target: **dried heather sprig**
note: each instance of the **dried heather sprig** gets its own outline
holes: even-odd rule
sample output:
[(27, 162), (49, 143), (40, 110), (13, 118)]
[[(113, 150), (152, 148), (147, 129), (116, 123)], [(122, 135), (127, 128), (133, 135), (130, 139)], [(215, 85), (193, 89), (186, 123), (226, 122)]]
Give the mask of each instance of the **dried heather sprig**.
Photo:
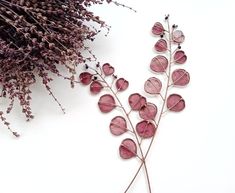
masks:
[[(104, 21), (100, 20), (99, 16), (96, 16), (91, 12), (86, 9), (94, 4), (102, 4), (106, 1), (108, 3), (114, 2), (117, 5), (122, 5), (109, 0), (40, 0), (0, 0), (0, 85), (1, 93), (0, 98), (5, 97), (10, 99), (10, 104), (7, 110), (7, 114), (12, 110), (15, 100), (19, 101), (23, 112), (28, 120), (32, 119), (33, 117), (30, 105), (31, 99), (31, 93), (30, 86), (36, 82), (36, 76), (40, 77), (43, 84), (49, 93), (59, 105), (64, 112), (64, 109), (53, 94), (49, 84), (53, 79), (49, 76), (52, 74), (62, 77), (70, 81), (72, 88), (75, 82), (76, 66), (79, 64), (91, 60), (93, 55), (89, 57), (82, 56), (84, 51), (92, 52), (85, 45), (85, 41), (89, 40), (93, 41), (95, 36), (101, 30), (98, 28), (107, 27)], [(60, 66), (65, 67), (70, 75), (62, 75), (67, 73), (60, 70)]]

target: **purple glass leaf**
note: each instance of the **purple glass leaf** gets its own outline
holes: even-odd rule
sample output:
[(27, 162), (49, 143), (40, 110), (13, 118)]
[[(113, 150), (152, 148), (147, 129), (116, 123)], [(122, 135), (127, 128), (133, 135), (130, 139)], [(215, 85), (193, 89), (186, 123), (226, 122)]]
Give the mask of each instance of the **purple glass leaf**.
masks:
[(156, 22), (152, 28), (152, 33), (155, 35), (159, 35), (163, 34), (164, 30), (164, 29), (163, 25), (159, 22)]
[(149, 138), (154, 136), (156, 129), (156, 127), (152, 122), (144, 120), (144, 121), (139, 122), (136, 126), (136, 130), (138, 134), (141, 138)]
[(146, 103), (146, 98), (137, 93), (133, 93), (135, 94), (131, 94), (129, 97), (128, 101), (130, 106), (132, 110), (140, 110)]
[(175, 63), (182, 64), (186, 62), (187, 58), (187, 57), (184, 52), (185, 51), (178, 50), (180, 51), (176, 51), (174, 55), (174, 59)]
[(87, 72), (84, 72), (80, 74), (79, 77), (81, 83), (85, 85), (89, 85), (91, 83), (93, 75), (91, 73)]
[(99, 108), (101, 112), (106, 113), (107, 113), (113, 110), (116, 106), (116, 104), (113, 96), (109, 94), (104, 94), (106, 95), (101, 96), (98, 103)]
[(119, 78), (116, 82), (116, 87), (118, 91), (123, 91), (127, 89), (129, 85), (129, 82), (123, 78)]
[(157, 114), (157, 112), (158, 110), (156, 105), (152, 103), (148, 103), (140, 109), (139, 114), (140, 117), (145, 120), (154, 120)]
[(159, 72), (160, 73), (165, 72), (168, 66), (168, 61), (166, 57), (161, 55), (157, 55), (159, 56), (154, 57), (151, 62), (150, 64), (150, 68), (155, 72)]
[(113, 74), (115, 70), (113, 66), (112, 67), (109, 63), (105, 63), (104, 65), (103, 63), (102, 69), (105, 75), (105, 76), (109, 76)]
[(185, 102), (184, 100), (180, 95), (176, 94), (171, 94), (167, 99), (167, 108), (171, 111), (178, 112), (182, 111), (185, 107)]
[(167, 51), (167, 44), (166, 40), (162, 39), (161, 39), (159, 40), (158, 40), (154, 47), (155, 47), (155, 50), (159, 52), (163, 52)]
[(176, 69), (172, 74), (172, 80), (174, 85), (180, 86), (184, 86), (188, 84), (190, 80), (190, 76), (188, 72), (186, 70), (182, 69)]
[(137, 147), (135, 142), (131, 139), (127, 138), (128, 139), (124, 139), (121, 144), (119, 148), (119, 151), (121, 158), (125, 159), (129, 159), (135, 157), (137, 154)]
[(127, 124), (125, 118), (121, 117), (122, 116), (117, 116), (112, 119), (109, 128), (110, 126), (110, 130), (112, 134), (118, 136), (126, 132), (127, 130)]
[(172, 35), (173, 42), (179, 44), (183, 43), (185, 39), (185, 37), (182, 31), (179, 30), (175, 30)]
[(159, 94), (161, 90), (162, 86), (162, 83), (161, 82), (158, 78), (152, 77), (148, 79), (145, 83), (144, 88), (145, 92), (149, 93), (150, 94)]
[(94, 94), (98, 94), (103, 88), (103, 86), (100, 82), (96, 81), (93, 81), (90, 86), (90, 92)]

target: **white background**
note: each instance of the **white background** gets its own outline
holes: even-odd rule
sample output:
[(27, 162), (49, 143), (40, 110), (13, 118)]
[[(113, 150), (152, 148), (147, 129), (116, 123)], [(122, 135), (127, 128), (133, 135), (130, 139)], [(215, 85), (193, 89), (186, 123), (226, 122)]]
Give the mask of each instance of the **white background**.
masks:
[[(149, 62), (154, 55), (153, 46), (156, 40), (151, 34), (150, 30), (154, 22), (163, 20), (165, 14), (169, 13), (171, 17), (171, 22), (179, 25), (186, 35), (186, 40), (183, 47), (188, 56), (188, 60), (184, 67), (191, 73), (191, 82), (188, 88), (177, 90), (185, 99), (187, 107), (182, 113), (164, 116), (148, 161), (153, 193), (235, 193), (235, 126), (234, 122), (235, 94), (234, 90), (235, 76), (234, 39), (235, 31), (235, 3), (231, 0), (164, 0), (160, 1), (154, 0), (139, 1), (135, 0), (126, 0), (125, 4), (129, 5), (136, 9), (137, 13), (112, 5), (97, 7), (93, 10), (113, 27), (107, 39), (102, 33), (92, 45), (95, 52), (101, 62), (109, 62), (115, 66), (117, 74), (128, 79), (130, 83), (130, 90), (120, 96), (124, 99), (132, 92), (138, 92), (143, 93), (143, 83), (151, 74), (149, 70)], [(108, 128), (109, 120), (120, 112), (116, 111), (108, 115), (101, 114), (97, 107), (97, 101), (99, 97), (91, 96), (88, 89), (80, 86), (73, 90), (69, 88), (69, 84), (57, 79), (53, 84), (54, 92), (66, 109), (66, 115), (62, 114), (57, 106), (40, 84), (33, 87), (33, 111), (36, 117), (33, 121), (26, 123), (18, 107), (8, 117), (13, 126), (22, 136), (18, 139), (11, 137), (4, 127), (0, 126), (0, 193), (122, 193), (139, 165), (135, 160), (124, 161), (119, 158), (118, 147), (123, 137), (118, 138), (111, 135)], [(129, 193), (147, 193), (145, 178), (140, 176)], [(7, 103), (1, 100), (1, 106), (6, 107)]]

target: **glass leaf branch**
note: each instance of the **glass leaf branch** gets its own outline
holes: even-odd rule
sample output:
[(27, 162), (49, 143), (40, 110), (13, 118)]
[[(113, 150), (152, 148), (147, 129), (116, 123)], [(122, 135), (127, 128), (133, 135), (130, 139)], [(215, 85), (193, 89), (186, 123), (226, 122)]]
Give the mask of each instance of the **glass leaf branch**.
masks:
[[(119, 148), (120, 157), (124, 159), (128, 159), (136, 157), (143, 163), (148, 183), (149, 192), (151, 190), (149, 176), (147, 167), (144, 160), (144, 153), (141, 147), (141, 142), (138, 136), (138, 132), (135, 128), (130, 118), (130, 114), (134, 111), (139, 111), (146, 103), (146, 98), (137, 93), (130, 95), (128, 101), (131, 108), (129, 111), (125, 108), (118, 96), (119, 93), (126, 90), (129, 86), (129, 82), (123, 78), (118, 78), (114, 74), (115, 70), (114, 67), (107, 63), (103, 64), (101, 68), (99, 62), (94, 69), (86, 64), (86, 69), (90, 69), (91, 72), (84, 72), (80, 74), (80, 81), (85, 85), (90, 85), (90, 91), (94, 94), (99, 93), (103, 88), (107, 88), (109, 93), (101, 96), (98, 102), (98, 107), (102, 113), (108, 113), (117, 108), (121, 108), (123, 115), (121, 116), (117, 116), (112, 119), (110, 123), (110, 129), (111, 133), (118, 136), (128, 132), (134, 139), (127, 138), (122, 141)], [(98, 89), (94, 92), (92, 87), (94, 83), (99, 83)], [(110, 84), (107, 79), (110, 75), (112, 80)]]
[[(172, 67), (179, 66), (183, 64), (187, 61), (187, 57), (185, 53), (181, 48), (181, 44), (184, 42), (185, 38), (184, 34), (175, 24), (171, 26), (169, 20), (169, 14), (165, 18), (165, 23), (156, 22), (152, 28), (152, 32), (156, 37), (160, 37), (155, 44), (154, 47), (157, 54), (150, 62), (150, 68), (153, 72), (154, 76), (148, 78), (144, 84), (144, 90), (146, 93), (146, 97), (138, 93), (133, 93), (128, 96), (129, 109), (125, 108), (119, 97), (119, 93), (125, 91), (129, 86), (129, 82), (124, 78), (119, 78), (114, 74), (116, 69), (108, 63), (103, 64), (102, 66), (98, 63), (93, 67), (86, 65), (86, 70), (80, 74), (79, 78), (82, 84), (90, 86), (90, 92), (93, 94), (98, 94), (104, 89), (108, 92), (99, 97), (98, 106), (102, 113), (108, 113), (117, 108), (121, 109), (122, 115), (117, 116), (112, 119), (109, 125), (110, 132), (117, 137), (125, 134), (130, 136), (121, 141), (119, 148), (120, 158), (127, 159), (135, 158), (141, 162), (135, 174), (123, 193), (127, 193), (130, 189), (143, 166), (147, 181), (148, 193), (152, 192), (149, 174), (146, 161), (156, 136), (156, 132), (162, 119), (162, 115), (170, 111), (175, 112), (181, 112), (185, 107), (185, 101), (182, 96), (176, 93), (170, 93), (170, 89), (173, 87), (184, 87), (190, 82), (190, 74), (184, 69), (179, 68), (174, 70)], [(129, 115), (137, 111), (141, 120), (135, 124)], [(157, 105), (148, 101), (148, 96), (151, 95), (162, 101), (157, 107)], [(143, 141), (145, 141), (149, 139), (147, 149), (144, 150), (142, 146)], [(165, 76), (165, 82), (162, 82), (160, 76)]]

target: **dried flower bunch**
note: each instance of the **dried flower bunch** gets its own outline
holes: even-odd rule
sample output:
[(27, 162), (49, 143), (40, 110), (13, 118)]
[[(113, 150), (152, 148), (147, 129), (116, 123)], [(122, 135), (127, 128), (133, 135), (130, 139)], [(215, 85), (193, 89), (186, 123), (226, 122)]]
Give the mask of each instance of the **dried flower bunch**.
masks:
[[(53, 94), (49, 85), (49, 83), (53, 80), (50, 75), (53, 74), (68, 80), (71, 82), (72, 88), (75, 81), (76, 67), (77, 65), (91, 60), (95, 57), (85, 44), (85, 40), (93, 40), (102, 27), (109, 27), (99, 17), (90, 12), (87, 8), (95, 4), (112, 3), (119, 5), (119, 3), (108, 0), (25, 0), (0, 0), (0, 85), (1, 89), (0, 98), (4, 97), (10, 99), (10, 103), (6, 113), (10, 113), (16, 100), (18, 100), (28, 121), (33, 117), (30, 105), (31, 99), (31, 93), (30, 86), (36, 82), (36, 78), (40, 77), (42, 83), (64, 112), (64, 109)], [(9, 124), (3, 116), (3, 112), (0, 110), (0, 118), (12, 133), (16, 136), (19, 135), (10, 129)], [(83, 56), (83, 51), (88, 51), (91, 56)]]
[[(79, 77), (82, 84), (90, 86), (90, 93), (97, 94), (104, 90), (109, 93), (102, 94), (98, 102), (98, 107), (102, 113), (108, 113), (117, 108), (122, 110), (122, 114), (114, 117), (110, 122), (109, 127), (110, 130), (113, 135), (118, 136), (125, 134), (130, 136), (123, 139), (119, 147), (119, 153), (121, 158), (125, 159), (136, 158), (140, 163), (140, 165), (131, 181), (123, 193), (127, 193), (143, 167), (146, 174), (148, 185), (148, 192), (152, 193), (150, 179), (147, 167), (147, 157), (155, 139), (157, 130), (164, 114), (168, 112), (181, 112), (185, 107), (185, 101), (181, 95), (171, 92), (171, 87), (178, 87), (182, 88), (188, 84), (190, 80), (190, 76), (188, 72), (180, 67), (188, 60), (185, 52), (181, 49), (181, 45), (184, 41), (185, 37), (182, 31), (177, 29), (179, 27), (175, 24), (171, 26), (169, 20), (169, 14), (165, 18), (166, 27), (161, 22), (156, 22), (152, 28), (152, 32), (154, 36), (160, 37), (155, 44), (154, 47), (157, 54), (150, 62), (150, 68), (154, 75), (146, 80), (144, 84), (145, 96), (138, 93), (130, 94), (128, 99), (129, 107), (125, 107), (124, 104), (119, 97), (119, 93), (125, 91), (129, 86), (129, 82), (124, 78), (119, 78), (114, 74), (116, 69), (108, 63), (104, 63), (101, 67), (99, 63), (94, 67), (86, 65), (86, 71), (82, 72)], [(161, 102), (157, 105), (148, 101), (149, 97), (155, 97)], [(133, 121), (133, 116), (129, 116), (134, 113), (138, 113), (138, 118)], [(143, 143), (147, 143), (147, 148), (144, 148)]]

